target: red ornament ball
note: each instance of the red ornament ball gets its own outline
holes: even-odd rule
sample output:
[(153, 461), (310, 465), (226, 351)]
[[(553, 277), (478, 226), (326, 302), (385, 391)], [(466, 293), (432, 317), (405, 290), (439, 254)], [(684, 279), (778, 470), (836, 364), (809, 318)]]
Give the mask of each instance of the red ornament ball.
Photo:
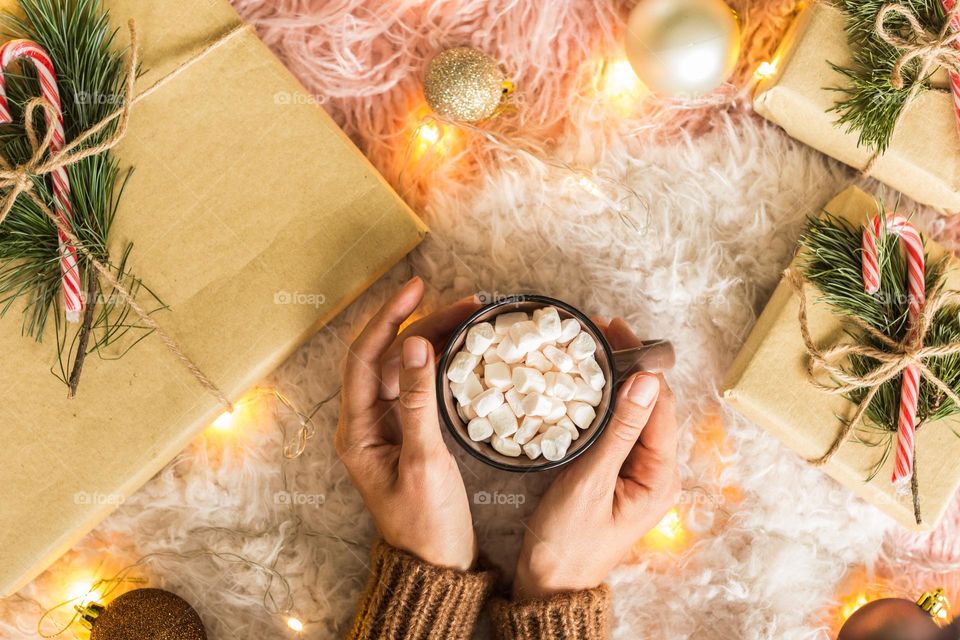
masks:
[(937, 640), (941, 630), (929, 613), (915, 603), (905, 599), (887, 598), (868, 603), (851, 615), (840, 631), (837, 640)]

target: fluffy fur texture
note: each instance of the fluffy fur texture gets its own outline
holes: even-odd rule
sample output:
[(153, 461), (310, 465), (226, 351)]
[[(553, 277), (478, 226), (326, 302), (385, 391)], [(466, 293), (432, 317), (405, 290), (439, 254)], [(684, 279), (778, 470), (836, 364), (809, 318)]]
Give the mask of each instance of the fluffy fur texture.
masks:
[[(960, 561), (960, 504), (934, 535), (908, 535), (756, 427), (725, 410), (718, 403), (717, 386), (793, 251), (803, 220), (853, 179), (853, 173), (750, 114), (747, 97), (752, 69), (769, 55), (793, 9), (790, 0), (742, 0), (737, 7), (744, 24), (745, 53), (734, 81), (697, 106), (645, 99), (628, 109), (604, 96), (603, 59), (622, 57), (621, 27), (631, 2), (584, 0), (523, 2), (516, 0), (233, 0), (238, 8), (375, 163), (421, 212), (434, 231), (423, 246), (293, 356), (270, 382), (304, 408), (335, 390), (345, 347), (380, 303), (413, 272), (429, 283), (425, 311), (474, 292), (536, 291), (561, 297), (597, 316), (623, 315), (642, 336), (670, 338), (679, 349), (679, 365), (669, 378), (678, 396), (682, 429), (683, 515), (688, 541), (671, 551), (638, 544), (634, 555), (614, 573), (615, 638), (815, 640), (830, 637), (841, 601), (867, 583), (907, 597), (943, 581), (957, 598)], [(0, 602), (0, 638), (31, 638), (41, 608), (54, 604), (66, 584), (99, 567), (104, 576), (147, 553), (215, 549), (274, 565), (290, 580), (293, 611), (308, 624), (304, 638), (329, 639), (345, 632), (366, 577), (368, 549), (376, 533), (332, 449), (336, 402), (317, 413), (319, 431), (302, 458), (285, 466), (288, 488), (316, 502), (291, 509), (274, 498), (282, 485), (280, 426), (294, 427), (293, 416), (264, 399), (249, 406), (233, 432), (207, 432), (59, 562), (16, 596)], [(636, 230), (559, 172), (475, 134), (449, 131), (443, 148), (420, 158), (407, 143), (423, 106), (419, 86), (423, 64), (442, 47), (476, 45), (501, 60), (518, 85), (517, 109), (487, 127), (518, 145), (627, 184), (639, 198), (630, 201)], [(288, 638), (284, 620), (260, 607), (269, 580), (251, 567), (203, 556), (194, 560), (161, 556), (134, 573), (182, 595), (197, 607), (214, 638)], [(528, 513), (551, 478), (501, 474), (458, 452), (470, 495), (482, 491), (519, 496), (508, 505), (473, 505), (478, 531), (489, 558), (509, 575)], [(920, 226), (956, 246), (958, 226), (921, 209)], [(272, 595), (284, 607), (283, 585), (274, 579)]]

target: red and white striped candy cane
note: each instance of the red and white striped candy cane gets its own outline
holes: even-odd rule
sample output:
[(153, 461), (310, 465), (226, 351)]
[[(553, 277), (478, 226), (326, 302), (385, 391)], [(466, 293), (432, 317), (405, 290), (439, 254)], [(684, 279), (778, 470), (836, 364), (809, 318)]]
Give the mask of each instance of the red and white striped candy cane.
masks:
[[(909, 365), (903, 370), (902, 379), (895, 465), (892, 480), (896, 484), (902, 486), (912, 478), (917, 409), (921, 374), (919, 368), (914, 365)], [(925, 302), (925, 261), (922, 240), (918, 231), (905, 217), (895, 214), (886, 218), (886, 230), (899, 236), (905, 247), (907, 259), (908, 317), (911, 326), (915, 326), (921, 310)], [(872, 295), (880, 290), (877, 241), (882, 236), (881, 219), (878, 215), (865, 227), (862, 238), (862, 275), (866, 292)]]
[[(6, 94), (5, 71), (17, 59), (29, 60), (36, 68), (41, 87), (42, 97), (54, 107), (57, 117), (53, 117), (45, 110), (46, 126), (53, 130), (50, 151), (54, 154), (65, 146), (65, 139), (62, 106), (55, 72), (52, 61), (44, 49), (32, 41), (20, 39), (9, 41), (0, 48), (0, 123), (9, 123), (13, 121)], [(58, 230), (61, 258), (62, 285), (66, 314), (69, 321), (78, 322), (83, 306), (80, 276), (76, 248), (72, 247), (63, 233)], [(52, 172), (53, 188), (56, 211), (68, 228), (72, 227), (73, 215), (69, 179), (65, 168), (58, 168)]]
[[(960, 128), (960, 74), (954, 72), (949, 73), (950, 84), (954, 100), (955, 112), (957, 118), (958, 126)], [(953, 32), (960, 32), (960, 13), (952, 13), (955, 5), (955, 0), (941, 0), (946, 11), (950, 16), (950, 27)], [(953, 47), (960, 49), (960, 42), (954, 40)]]

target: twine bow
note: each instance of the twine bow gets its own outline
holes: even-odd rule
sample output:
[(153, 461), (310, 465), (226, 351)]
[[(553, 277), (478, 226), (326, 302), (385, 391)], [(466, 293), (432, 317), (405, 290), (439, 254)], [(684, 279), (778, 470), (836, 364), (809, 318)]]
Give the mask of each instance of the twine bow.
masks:
[[(801, 336), (808, 354), (807, 371), (810, 383), (819, 390), (836, 395), (844, 395), (862, 389), (868, 390), (851, 417), (845, 421), (837, 437), (823, 456), (808, 461), (815, 466), (825, 466), (849, 439), (883, 384), (898, 376), (910, 365), (916, 366), (921, 371), (924, 380), (932, 384), (960, 408), (960, 397), (930, 369), (926, 362), (931, 358), (960, 354), (960, 341), (936, 346), (925, 346), (924, 341), (931, 328), (937, 312), (946, 305), (960, 303), (960, 291), (946, 289), (942, 278), (929, 289), (930, 293), (913, 327), (902, 340), (894, 340), (854, 315), (845, 317), (867, 336), (879, 344), (880, 348), (862, 343), (841, 343), (824, 349), (815, 344), (810, 332), (804, 289), (807, 280), (798, 270), (791, 268), (785, 274), (797, 293), (799, 304), (798, 316)], [(876, 360), (877, 366), (862, 375), (853, 374), (843, 366), (854, 355)], [(915, 473), (912, 482), (915, 515), (918, 525), (921, 521)], [(820, 382), (824, 373), (835, 381), (831, 383)]]
[[(139, 304), (126, 286), (81, 242), (70, 228), (34, 191), (34, 185), (52, 172), (113, 149), (126, 135), (133, 106), (166, 84), (238, 34), (251, 27), (243, 24), (229, 31), (173, 70), (139, 95), (135, 95), (135, 84), (139, 62), (137, 30), (134, 21), (128, 22), (131, 44), (123, 91), (123, 106), (78, 136), (71, 142), (55, 153), (50, 153), (53, 131), (49, 126), (43, 139), (37, 140), (34, 126), (36, 114), (41, 108), (49, 113), (55, 107), (42, 98), (34, 98), (25, 105), (24, 122), (32, 156), (24, 163), (16, 166), (0, 152), (0, 191), (5, 191), (0, 202), (0, 224), (7, 218), (18, 198), (25, 196), (30, 198), (43, 213), (86, 259), (88, 264), (113, 287), (134, 312), (164, 343), (167, 348), (200, 385), (228, 411), (233, 411), (233, 405), (226, 395), (191, 359), (176, 340)], [(116, 121), (116, 129), (102, 141), (90, 144)]]
[[(886, 43), (903, 52), (895, 65), (891, 74), (891, 84), (898, 90), (904, 87), (903, 69), (907, 64), (916, 59), (921, 61), (920, 68), (908, 99), (912, 99), (921, 86), (922, 81), (935, 66), (942, 66), (950, 71), (960, 73), (960, 52), (955, 45), (960, 39), (960, 33), (951, 28), (954, 19), (959, 15), (960, 3), (957, 3), (948, 11), (941, 30), (937, 33), (924, 29), (914, 12), (904, 4), (887, 4), (878, 13), (875, 26), (878, 37)], [(910, 37), (905, 37), (888, 29), (886, 23), (890, 15), (899, 15), (906, 20), (912, 33)]]

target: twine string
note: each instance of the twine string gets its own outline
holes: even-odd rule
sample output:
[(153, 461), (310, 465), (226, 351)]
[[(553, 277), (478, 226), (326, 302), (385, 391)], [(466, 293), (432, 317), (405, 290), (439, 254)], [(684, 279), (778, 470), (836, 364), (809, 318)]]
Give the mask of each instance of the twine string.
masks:
[[(54, 107), (42, 98), (33, 98), (25, 105), (24, 122), (32, 156), (24, 163), (16, 166), (0, 153), (0, 190), (7, 190), (0, 201), (0, 225), (6, 219), (20, 196), (28, 197), (100, 275), (116, 290), (124, 301), (149, 328), (158, 335), (166, 347), (197, 382), (227, 410), (232, 411), (234, 406), (227, 396), (199, 367), (186, 353), (180, 343), (159, 324), (135, 299), (131, 292), (93, 252), (82, 243), (66, 222), (56, 215), (34, 191), (35, 180), (115, 148), (126, 136), (133, 107), (240, 33), (251, 28), (246, 24), (239, 25), (208, 45), (194, 56), (179, 65), (139, 95), (135, 95), (135, 84), (139, 62), (138, 36), (135, 22), (131, 19), (128, 24), (130, 35), (130, 53), (124, 82), (122, 107), (118, 109), (82, 133), (56, 153), (50, 153), (53, 131), (50, 127), (41, 141), (37, 139), (34, 124), (37, 110), (53, 111)], [(90, 144), (94, 139), (105, 131), (116, 120), (115, 130), (102, 141)]]
[[(883, 384), (898, 376), (909, 366), (918, 366), (924, 377), (960, 408), (960, 397), (940, 378), (934, 374), (926, 363), (927, 359), (960, 353), (960, 341), (936, 346), (924, 346), (924, 340), (931, 327), (936, 313), (946, 305), (960, 303), (960, 292), (943, 288), (943, 278), (934, 286), (913, 327), (901, 341), (894, 340), (855, 316), (849, 316), (849, 320), (866, 335), (882, 345), (882, 349), (859, 343), (844, 343), (825, 348), (818, 347), (811, 335), (804, 290), (806, 279), (798, 270), (791, 268), (784, 274), (796, 291), (799, 304), (798, 316), (801, 336), (808, 354), (807, 373), (811, 384), (819, 390), (836, 395), (843, 395), (861, 389), (868, 389), (867, 393), (852, 416), (848, 419), (826, 453), (820, 457), (808, 460), (813, 466), (821, 467), (830, 462), (863, 418), (870, 404)], [(876, 367), (861, 375), (850, 372), (842, 366), (853, 356), (867, 357), (879, 363)], [(825, 373), (833, 379), (832, 383), (820, 382), (820, 376)]]
[[(903, 75), (904, 67), (913, 60), (920, 60), (920, 67), (891, 129), (895, 132), (904, 120), (908, 106), (916, 97), (923, 88), (923, 82), (931, 71), (937, 66), (941, 66), (955, 73), (960, 73), (960, 52), (955, 45), (960, 39), (960, 31), (952, 31), (951, 24), (955, 17), (960, 16), (960, 2), (957, 2), (949, 11), (939, 32), (933, 32), (925, 29), (911, 8), (903, 4), (893, 3), (884, 5), (878, 13), (875, 22), (875, 32), (882, 41), (902, 52), (891, 73), (891, 85), (898, 90), (902, 90), (906, 84)], [(887, 18), (896, 15), (905, 18), (910, 28), (910, 35), (906, 37), (887, 28)], [(871, 157), (861, 172), (865, 176), (870, 176), (883, 154), (877, 150)]]

